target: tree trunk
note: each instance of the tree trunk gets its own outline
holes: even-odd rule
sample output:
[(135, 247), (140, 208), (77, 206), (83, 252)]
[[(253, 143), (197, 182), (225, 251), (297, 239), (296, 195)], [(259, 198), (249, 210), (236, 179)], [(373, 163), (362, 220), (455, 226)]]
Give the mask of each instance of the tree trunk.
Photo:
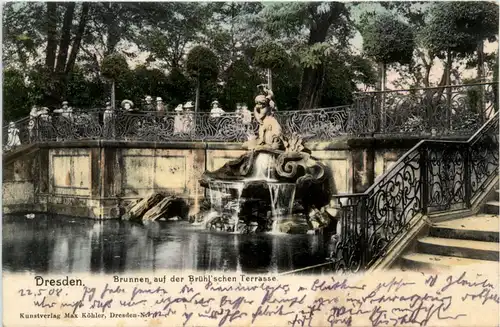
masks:
[(66, 74), (72, 71), (76, 60), (77, 55), (79, 51), (82, 38), (85, 33), (85, 30), (87, 22), (89, 10), (90, 5), (89, 2), (82, 2), (82, 10), (78, 27), (74, 40), (71, 51), (66, 68)]
[(57, 2), (47, 2), (47, 37), (46, 58), (45, 65), (49, 71), (53, 71), (55, 62), (55, 58), (57, 47)]
[(452, 59), (452, 55), (450, 50), (448, 50), (447, 53), (447, 62), (446, 67), (447, 65), (446, 73), (447, 71), (446, 80), (446, 85), (448, 86), (446, 90), (446, 125), (449, 129), (451, 126), (451, 113), (452, 115), (451, 100), (452, 92), (451, 85), (451, 79)]
[[(484, 72), (484, 41), (482, 40), (478, 43), (477, 50), (478, 61), (477, 72), (477, 82), (483, 82)], [(482, 86), (479, 86), (480, 92), (478, 107), (478, 109), (480, 116), (481, 122), (484, 122), (485, 118), (484, 94), (484, 86), (480, 85)]]
[[(317, 88), (322, 86), (323, 78), (323, 71), (325, 67), (324, 63), (319, 64), (316, 68), (306, 67), (303, 69), (299, 99), (299, 109), (302, 110), (311, 109), (317, 107), (319, 103), (322, 90)], [(329, 17), (324, 17), (313, 23), (311, 27), (308, 43), (308, 47), (326, 40), (328, 30), (331, 24), (334, 13), (330, 13)]]
[(75, 8), (76, 2), (68, 2), (66, 11), (64, 16), (62, 29), (61, 30), (62, 35), (60, 40), (56, 68), (56, 73), (63, 73), (66, 66), (66, 62), (69, 48), (71, 40), (71, 36), (72, 24)]
[(484, 76), (484, 41), (481, 40), (478, 45), (477, 48), (478, 63), (477, 70), (477, 78), (478, 82), (482, 82), (482, 80)]
[(109, 55), (115, 52), (116, 47), (120, 40), (120, 28), (116, 13), (115, 6), (119, 6), (119, 4), (113, 3), (111, 2), (106, 4), (108, 5), (106, 14), (107, 32), (106, 51), (105, 56)]
[(199, 108), (200, 89), (200, 81), (198, 76), (197, 79), (196, 93), (195, 102), (195, 113), (197, 113)]
[(386, 123), (386, 106), (385, 104), (386, 100), (386, 95), (384, 91), (386, 90), (386, 64), (382, 62), (381, 62), (378, 67), (379, 73), (379, 90), (381, 91), (379, 99), (380, 126), (381, 132), (385, 131)]
[(111, 94), (111, 107), (114, 109), (116, 109), (115, 104), (115, 96), (116, 98), (115, 89), (115, 82), (113, 79), (112, 83)]
[(272, 86), (272, 71), (269, 67), (267, 70), (267, 76), (268, 82), (267, 80), (268, 87), (271, 91), (273, 89)]

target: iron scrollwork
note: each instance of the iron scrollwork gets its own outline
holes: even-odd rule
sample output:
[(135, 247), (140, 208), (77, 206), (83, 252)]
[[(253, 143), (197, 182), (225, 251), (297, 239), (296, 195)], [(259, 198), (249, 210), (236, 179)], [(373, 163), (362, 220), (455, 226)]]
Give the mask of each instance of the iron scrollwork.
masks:
[(431, 142), (424, 149), (427, 153), (427, 168), (428, 202), (429, 211), (440, 211), (452, 209), (464, 209), (466, 204), (465, 191), (466, 158), (467, 152), (467, 144), (454, 143)]
[(333, 196), (334, 205), (340, 212), (338, 219), (336, 233), (332, 236), (331, 245), (331, 252), (330, 257), (333, 266), (333, 270), (337, 272), (354, 272), (358, 271), (364, 267), (364, 252), (366, 248), (366, 221), (364, 220), (365, 214), (366, 196), (363, 194), (340, 196), (339, 195)]
[(408, 230), (410, 221), (419, 213), (426, 214), (458, 209), (470, 208), (489, 183), (498, 176), (499, 162), (499, 147), (498, 138), (499, 130), (498, 111), (476, 134), (467, 141), (422, 141), (399, 159), (397, 163), (363, 194), (350, 194), (334, 196), (334, 200), (340, 211), (340, 232), (334, 238), (335, 243), (332, 260), (335, 269), (356, 271), (369, 266), (384, 255), (390, 244)]
[(408, 223), (417, 213), (421, 211), (421, 188), (420, 177), (421, 169), (420, 158), (421, 154), (418, 149), (413, 149), (413, 151), (406, 153), (387, 173), (379, 182), (373, 185), (367, 192), (366, 216), (367, 222), (367, 256), (366, 263), (369, 264), (384, 254), (386, 247), (408, 227)]
[(499, 163), (499, 129), (498, 112), (495, 117), (486, 124), (475, 136), (470, 146), (470, 177), (471, 199), (473, 202), (484, 189), (491, 179), (498, 175)]

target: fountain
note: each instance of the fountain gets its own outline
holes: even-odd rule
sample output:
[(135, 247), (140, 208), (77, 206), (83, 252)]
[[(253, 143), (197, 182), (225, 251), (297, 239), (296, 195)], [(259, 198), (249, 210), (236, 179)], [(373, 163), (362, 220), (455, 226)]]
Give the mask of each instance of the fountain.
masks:
[(203, 223), (208, 229), (237, 233), (272, 232), (280, 234), (282, 221), (298, 218), (309, 219), (310, 212), (328, 205), (332, 194), (331, 173), (326, 166), (310, 155), (311, 151), (304, 146), (302, 137), (295, 135), (283, 136), (281, 127), (274, 116), (274, 104), (271, 91), (264, 88), (264, 93), (255, 98), (254, 116), (259, 124), (258, 137), (243, 144), (249, 150), (240, 157), (227, 163), (217, 171), (203, 173), (200, 185), (208, 189), (211, 207), (209, 212), (204, 213)]

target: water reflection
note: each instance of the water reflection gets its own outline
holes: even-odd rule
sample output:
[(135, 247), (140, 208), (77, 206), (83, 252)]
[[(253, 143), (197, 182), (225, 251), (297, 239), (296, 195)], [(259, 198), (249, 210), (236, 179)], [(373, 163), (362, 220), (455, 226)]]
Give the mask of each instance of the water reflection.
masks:
[(42, 273), (63, 273), (78, 272), (111, 273), (131, 271), (153, 271), (157, 269), (192, 269), (206, 271), (230, 271), (250, 273), (283, 272), (316, 264), (324, 261), (323, 243), (317, 235), (244, 235), (212, 232), (199, 229), (183, 222), (173, 222), (157, 223), (145, 226), (119, 221), (102, 221), (54, 216), (37, 215), (34, 219), (28, 219), (23, 216), (3, 216), (3, 269), (11, 272), (26, 271)]

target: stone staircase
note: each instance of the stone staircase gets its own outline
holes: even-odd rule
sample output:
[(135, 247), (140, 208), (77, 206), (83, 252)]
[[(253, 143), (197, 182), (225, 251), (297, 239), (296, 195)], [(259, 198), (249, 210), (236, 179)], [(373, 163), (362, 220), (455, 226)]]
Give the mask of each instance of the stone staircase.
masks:
[(419, 238), (411, 251), (400, 258), (399, 263), (400, 268), (404, 270), (437, 270), (453, 266), (476, 264), (499, 261), (499, 224), (500, 194), (497, 188), (491, 200), (485, 203), (478, 214), (472, 216), (434, 223), (430, 227), (429, 232), (426, 236)]

